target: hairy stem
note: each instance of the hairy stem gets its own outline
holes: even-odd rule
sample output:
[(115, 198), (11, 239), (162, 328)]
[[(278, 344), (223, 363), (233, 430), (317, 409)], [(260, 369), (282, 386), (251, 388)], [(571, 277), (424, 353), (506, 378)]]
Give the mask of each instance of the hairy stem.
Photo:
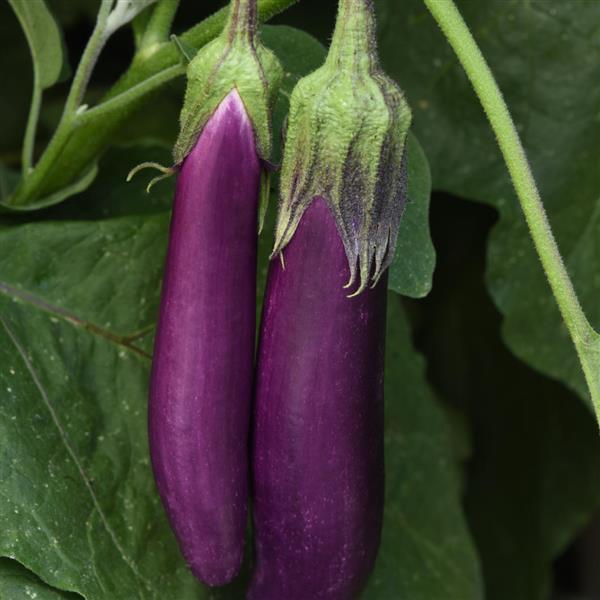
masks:
[(454, 50), (473, 86), (496, 136), (524, 214), (536, 250), (563, 318), (576, 349), (587, 381), (597, 418), (600, 424), (600, 335), (594, 330), (584, 314), (558, 248), (521, 141), (504, 99), (492, 73), (470, 31), (452, 0), (423, 0)]
[(225, 26), (225, 30), (231, 40), (235, 38), (242, 39), (252, 40), (256, 33), (257, 21), (256, 17), (257, 11), (257, 4), (256, 0), (231, 0), (229, 16)]
[(144, 52), (157, 45), (168, 41), (172, 25), (180, 0), (159, 0), (152, 13), (140, 44), (139, 52)]
[(63, 115), (63, 119), (67, 118), (75, 112), (81, 103), (91, 76), (92, 71), (107, 40), (106, 29), (106, 23), (114, 0), (102, 0), (98, 14), (96, 24), (81, 58), (74, 77), (71, 86), (65, 105)]
[[(142, 80), (178, 63), (181, 56), (173, 43), (165, 43), (160, 45), (152, 56), (135, 57), (130, 67), (108, 93), (108, 97), (114, 96), (138, 83)], [(226, 25), (231, 9), (227, 6), (219, 10), (178, 37), (184, 42), (198, 49), (217, 37)], [(263, 23), (295, 3), (299, 0), (257, 0), (258, 20)]]

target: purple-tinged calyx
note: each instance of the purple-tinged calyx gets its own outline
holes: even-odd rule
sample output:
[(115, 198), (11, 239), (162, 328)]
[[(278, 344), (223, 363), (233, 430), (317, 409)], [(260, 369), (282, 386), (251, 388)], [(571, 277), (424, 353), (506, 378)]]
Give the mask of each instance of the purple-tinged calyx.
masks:
[(180, 164), (190, 152), (207, 121), (222, 101), (235, 88), (243, 102), (253, 127), (259, 156), (264, 160), (268, 160), (271, 152), (271, 110), (283, 73), (280, 63), (273, 53), (261, 44), (257, 29), (257, 15), (256, 0), (232, 0), (229, 19), (221, 35), (201, 49), (188, 65), (187, 72), (188, 83), (180, 119), (181, 129), (173, 151), (175, 165)]
[(350, 277), (347, 288), (358, 282), (354, 295), (375, 284), (393, 259), (399, 225), (406, 201), (406, 170), (405, 143), (411, 120), (411, 111), (400, 88), (381, 71), (376, 51), (374, 14), (371, 0), (340, 0), (337, 21), (330, 49), (325, 64), (297, 84), (291, 96), (280, 183), (280, 202), (273, 255), (281, 253), (294, 234), (304, 212), (315, 197), (323, 197), (333, 212), (349, 263)]

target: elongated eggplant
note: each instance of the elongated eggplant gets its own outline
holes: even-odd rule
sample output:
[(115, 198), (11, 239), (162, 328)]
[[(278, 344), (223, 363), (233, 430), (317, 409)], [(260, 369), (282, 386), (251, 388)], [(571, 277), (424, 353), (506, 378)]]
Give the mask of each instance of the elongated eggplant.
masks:
[(198, 578), (212, 585), (224, 583), (234, 577), (242, 560), (246, 522), (248, 466), (247, 452), (250, 404), (252, 393), (255, 327), (256, 253), (257, 219), (260, 167), (251, 124), (238, 94), (234, 91), (222, 102), (206, 125), (196, 144), (183, 163), (177, 182), (156, 338), (150, 389), (149, 432), (151, 455), (157, 486), (185, 558)]
[(254, 513), (257, 564), (249, 593), (251, 600), (350, 600), (359, 593), (374, 563), (379, 543), (383, 509), (383, 383), (387, 268), (394, 257), (398, 231), (406, 200), (405, 142), (412, 115), (400, 88), (381, 71), (376, 53), (374, 17), (371, 0), (341, 0), (330, 50), (323, 66), (298, 82), (291, 96), (280, 183), (280, 200), (263, 314), (257, 370), (253, 444)]
[(261, 44), (257, 33), (256, 0), (232, 0), (228, 20), (221, 35), (201, 49), (188, 65), (186, 94), (181, 114), (181, 129), (173, 151), (175, 167), (160, 169), (168, 174), (179, 170), (163, 282), (150, 385), (149, 412), (149, 440), (151, 459), (158, 490), (183, 554), (195, 575), (208, 585), (224, 585), (236, 575), (242, 561), (247, 520), (249, 417), (253, 381), (256, 302), (256, 253), (261, 172), (271, 150), (271, 107), (283, 72), (275, 56)]
[(255, 600), (303, 600), (317, 598), (353, 598), (360, 590), (374, 562), (380, 539), (383, 493), (383, 381), (386, 298), (386, 274), (376, 286), (351, 299), (344, 287), (350, 274), (347, 257), (331, 210), (324, 200), (318, 197), (308, 206), (285, 253), (285, 270), (278, 259), (271, 264), (265, 301), (258, 364), (253, 450), (254, 480), (254, 513), (257, 541), (257, 566), (249, 597)]

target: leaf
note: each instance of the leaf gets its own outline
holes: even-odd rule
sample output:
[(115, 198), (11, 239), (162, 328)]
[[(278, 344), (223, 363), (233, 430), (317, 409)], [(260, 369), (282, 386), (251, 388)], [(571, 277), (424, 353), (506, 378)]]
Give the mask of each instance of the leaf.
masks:
[(117, 30), (133, 20), (137, 15), (149, 6), (158, 0), (137, 0), (134, 2), (131, 0), (116, 0), (115, 4), (108, 16), (106, 23), (106, 35), (111, 36)]
[(386, 467), (386, 501), (382, 542), (376, 566), (364, 595), (365, 600), (381, 599), (408, 600), (474, 600), (483, 598), (482, 582), (477, 555), (462, 512), (460, 480), (450, 429), (443, 411), (436, 401), (425, 379), (424, 361), (415, 351), (410, 340), (410, 328), (398, 297), (390, 293), (389, 302), (386, 359), (386, 424), (385, 445)]
[(19, 20), (26, 36), (31, 52), (34, 68), (43, 90), (60, 80), (63, 67), (63, 50), (61, 34), (56, 22), (47, 8), (44, 0), (8, 0)]
[(408, 159), (408, 202), (401, 222), (394, 261), (390, 267), (389, 288), (408, 297), (419, 298), (426, 296), (431, 289), (433, 272), (435, 264), (435, 250), (432, 243), (429, 230), (429, 206), (431, 190), (431, 176), (427, 159), (416, 137), (411, 133), (408, 137), (407, 145)]
[(45, 584), (40, 579), (17, 562), (13, 560), (5, 559), (0, 559), (0, 597), (10, 600), (81, 600), (81, 596), (76, 594), (60, 591)]
[[(597, 75), (598, 31), (600, 24), (600, 4), (593, 2), (490, 0), (475, 3), (462, 0), (457, 3), (499, 82), (518, 127), (555, 234), (583, 306), (595, 327), (600, 329), (600, 280), (596, 269), (600, 261), (600, 172), (598, 168), (600, 81)], [(399, 12), (393, 0), (378, 0), (380, 47), (386, 69), (404, 86), (415, 113), (415, 130), (426, 151), (432, 167), (434, 188), (494, 205), (501, 215), (490, 241), (487, 281), (494, 300), (505, 317), (503, 332), (509, 346), (517, 356), (538, 370), (562, 381), (585, 399), (588, 395), (577, 358), (543, 274), (499, 152), (485, 116), (458, 62), (421, 2), (407, 0)], [(402, 40), (402, 50), (398, 52), (398, 40)]]

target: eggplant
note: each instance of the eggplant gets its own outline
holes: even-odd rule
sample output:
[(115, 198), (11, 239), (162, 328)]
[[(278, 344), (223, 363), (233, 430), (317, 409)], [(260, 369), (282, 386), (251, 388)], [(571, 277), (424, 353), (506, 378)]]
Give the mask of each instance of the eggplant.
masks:
[(349, 599), (357, 596), (375, 561), (381, 533), (384, 479), (383, 448), (383, 388), (387, 273), (383, 274), (376, 286), (350, 299), (344, 287), (350, 275), (347, 257), (332, 211), (324, 199), (316, 197), (306, 209), (281, 261), (275, 259), (270, 266), (262, 320), (258, 360), (253, 435), (253, 502), (257, 563), (248, 598), (255, 600)]
[(223, 100), (207, 123), (192, 150), (183, 161), (177, 182), (163, 282), (150, 385), (149, 414), (149, 445), (157, 487), (183, 554), (196, 577), (211, 585), (220, 585), (230, 580), (238, 571), (242, 560), (247, 519), (249, 410), (252, 397), (256, 303), (257, 217), (261, 166), (257, 152), (252, 124), (235, 89)]
[(271, 110), (283, 73), (276, 56), (261, 44), (258, 33), (256, 0), (232, 0), (227, 23), (219, 36), (202, 48), (188, 63), (186, 93), (180, 117), (180, 131), (173, 149), (174, 168), (145, 162), (130, 173), (146, 166), (156, 166), (166, 175), (179, 171), (178, 175), (162, 289), (149, 392), (149, 448), (157, 488), (184, 557), (196, 577), (210, 586), (226, 584), (238, 573), (243, 558), (247, 514), (249, 471), (248, 449), (255, 346), (257, 233), (262, 174), (271, 152)]
[(338, 16), (328, 55), (323, 66), (299, 81), (291, 94), (279, 188), (279, 205), (260, 334), (252, 441), (253, 502), (257, 563), (248, 594), (252, 600), (352, 599), (361, 591), (374, 564), (381, 535), (384, 482), (383, 431), (383, 392), (387, 273), (395, 254), (397, 237), (406, 202), (406, 140), (412, 114), (400, 87), (383, 73), (377, 58), (372, 0), (339, 0)]

